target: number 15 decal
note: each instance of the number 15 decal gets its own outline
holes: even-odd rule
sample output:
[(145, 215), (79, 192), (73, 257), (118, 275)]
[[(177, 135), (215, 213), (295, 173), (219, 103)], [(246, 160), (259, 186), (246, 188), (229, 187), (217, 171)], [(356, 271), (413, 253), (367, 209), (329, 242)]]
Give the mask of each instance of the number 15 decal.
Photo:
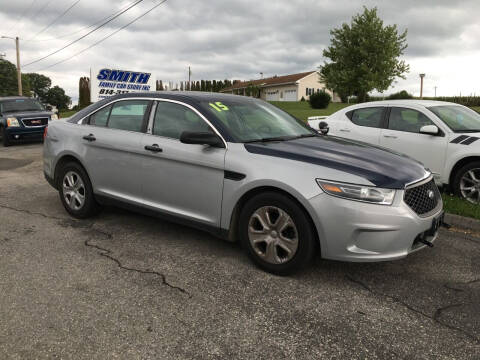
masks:
[(209, 103), (210, 106), (219, 112), (224, 111), (228, 111), (229, 109), (228, 107), (221, 102), (216, 102), (214, 103)]

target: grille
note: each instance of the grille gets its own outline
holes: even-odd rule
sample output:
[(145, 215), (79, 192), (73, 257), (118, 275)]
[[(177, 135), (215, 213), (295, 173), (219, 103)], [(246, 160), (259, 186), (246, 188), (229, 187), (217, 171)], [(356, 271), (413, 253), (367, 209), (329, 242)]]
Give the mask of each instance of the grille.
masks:
[[(426, 183), (416, 186), (409, 188), (405, 191), (404, 200), (408, 206), (420, 216), (425, 216), (429, 213), (436, 209), (439, 204), (440, 198), (440, 193), (433, 179)], [(433, 192), (433, 196), (431, 195)]]
[(30, 118), (26, 119), (23, 119), (21, 120), (24, 125), (24, 126), (31, 127), (39, 126), (43, 126), (48, 124), (48, 118)]

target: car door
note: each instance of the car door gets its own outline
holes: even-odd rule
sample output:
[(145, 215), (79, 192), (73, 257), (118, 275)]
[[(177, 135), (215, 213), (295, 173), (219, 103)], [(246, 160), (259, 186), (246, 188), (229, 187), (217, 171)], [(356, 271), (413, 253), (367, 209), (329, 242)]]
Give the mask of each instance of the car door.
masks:
[(224, 166), (226, 149), (202, 145), (180, 143), (180, 138), (182, 131), (213, 131), (203, 117), (191, 106), (174, 101), (157, 101), (155, 111), (150, 123), (148, 133), (143, 137), (142, 144), (144, 148), (142, 191), (145, 203), (158, 210), (181, 217), (210, 225), (218, 226), (220, 221), (224, 174)]
[(365, 107), (359, 108), (346, 112), (344, 121), (340, 121), (334, 125), (332, 120), (332, 124), (334, 127), (332, 134), (350, 139), (364, 142), (375, 145), (378, 145), (382, 126), (383, 126), (386, 107), (374, 106), (367, 106)]
[(144, 151), (141, 145), (141, 139), (146, 128), (151, 100), (134, 100), (118, 101), (104, 107), (90, 116), (87, 123), (82, 130), (83, 158), (93, 185), (95, 193), (105, 195), (123, 200), (133, 200), (140, 199), (141, 195), (140, 180), (138, 176), (142, 170), (142, 158)]
[(426, 125), (436, 125), (426, 114), (414, 108), (392, 106), (389, 112), (387, 128), (382, 130), (380, 141), (380, 145), (393, 150), (397, 152), (405, 154), (421, 162), (434, 173), (435, 178), (438, 180), (441, 173), (444, 167), (447, 144), (447, 138), (444, 133), (439, 129), (438, 135), (420, 134), (420, 128)]

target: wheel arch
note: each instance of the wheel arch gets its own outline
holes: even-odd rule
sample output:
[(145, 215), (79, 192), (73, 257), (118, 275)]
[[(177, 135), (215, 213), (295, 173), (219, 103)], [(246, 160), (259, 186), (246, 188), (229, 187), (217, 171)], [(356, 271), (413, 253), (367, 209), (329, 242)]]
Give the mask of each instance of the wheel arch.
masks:
[(453, 182), (457, 172), (460, 169), (467, 164), (472, 162), (479, 161), (480, 161), (480, 156), (477, 155), (473, 156), (468, 156), (458, 160), (452, 168), (449, 175), (449, 185), (451, 189), (453, 186)]
[(83, 169), (85, 171), (91, 182), (91, 179), (89, 174), (86, 168), (83, 164), (82, 161), (80, 161), (78, 157), (70, 153), (65, 153), (67, 154), (64, 154), (56, 161), (54, 169), (54, 185), (55, 183), (57, 190), (59, 186), (59, 181), (60, 171), (63, 165), (64, 165), (70, 162), (75, 162), (79, 164)]
[(239, 216), (242, 209), (246, 202), (257, 195), (266, 192), (275, 192), (287, 196), (299, 206), (305, 213), (308, 221), (313, 230), (317, 246), (316, 252), (320, 252), (321, 245), (318, 229), (307, 207), (295, 196), (286, 190), (272, 185), (261, 185), (250, 189), (243, 194), (241, 196), (236, 202), (230, 217), (228, 236), (228, 240), (232, 242), (238, 241), (237, 234)]

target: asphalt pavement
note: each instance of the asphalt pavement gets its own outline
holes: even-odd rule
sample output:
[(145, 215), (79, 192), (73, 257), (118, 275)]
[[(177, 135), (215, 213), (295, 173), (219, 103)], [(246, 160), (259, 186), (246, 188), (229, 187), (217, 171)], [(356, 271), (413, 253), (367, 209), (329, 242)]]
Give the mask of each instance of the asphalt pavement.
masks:
[(42, 144), (25, 144), (0, 149), (0, 359), (293, 359), (480, 359), (480, 234), (459, 229), (442, 230), (434, 248), (421, 251), (399, 261), (379, 263), (344, 263), (317, 259), (311, 267), (291, 277), (274, 276), (257, 269), (244, 254), (239, 246), (217, 239), (206, 233), (153, 218), (108, 207), (96, 218), (82, 221), (73, 219), (64, 211), (57, 193), (42, 177)]

